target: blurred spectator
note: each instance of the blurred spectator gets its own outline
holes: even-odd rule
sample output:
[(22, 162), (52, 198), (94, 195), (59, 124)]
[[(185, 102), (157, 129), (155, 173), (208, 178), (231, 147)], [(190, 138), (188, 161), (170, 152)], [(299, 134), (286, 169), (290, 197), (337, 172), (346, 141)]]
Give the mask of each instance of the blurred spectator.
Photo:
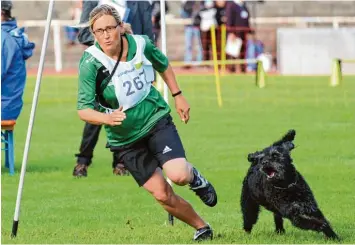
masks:
[[(99, 4), (99, 1), (97, 0), (83, 0), (82, 9), (82, 13), (80, 19), (80, 24), (83, 24), (88, 23), (89, 19), (90, 12)], [(89, 27), (82, 27), (84, 28), (79, 28), (78, 39), (80, 43), (86, 46), (90, 46), (94, 44), (94, 38), (91, 32)]]
[(226, 1), (224, 0), (218, 0), (214, 2), (214, 5), (217, 11), (216, 12), (216, 17), (217, 25), (220, 26), (223, 24), (226, 24), (226, 8), (225, 10), (226, 5)]
[(222, 37), (221, 26), (224, 24), (226, 24), (226, 8), (225, 10), (226, 5), (226, 1), (224, 0), (217, 0), (216, 2), (215, 0), (216, 16), (217, 25), (216, 32), (217, 54), (218, 60), (222, 60), (221, 51), (221, 41)]
[[(161, 28), (161, 11), (160, 0), (154, 0), (152, 6), (153, 4), (152, 11), (152, 18), (153, 28), (154, 40), (156, 47), (157, 45), (158, 47), (157, 42), (160, 36)], [(167, 13), (169, 10), (168, 2), (166, 0), (165, 2), (165, 12)]]
[(197, 1), (190, 1), (182, 0), (182, 4), (181, 17), (184, 18), (192, 19), (192, 24), (185, 25), (185, 55), (184, 60), (186, 64), (185, 68), (191, 68), (188, 64), (192, 61), (193, 53), (193, 42), (195, 39), (195, 43), (197, 50), (196, 61), (201, 62), (203, 57), (201, 38), (199, 26), (200, 26), (201, 20), (199, 14), (200, 9), (201, 10), (202, 6), (201, 2)]
[[(256, 36), (254, 31), (251, 31), (248, 35), (246, 47), (246, 59), (257, 59), (260, 55), (264, 53), (264, 47), (263, 43), (259, 40), (257, 40)], [(254, 63), (249, 62), (248, 64), (247, 62), (247, 72), (256, 71), (257, 67), (258, 66)]]
[[(242, 39), (242, 44), (240, 52), (240, 56), (237, 58), (245, 59), (246, 55), (246, 37), (249, 30), (250, 29), (249, 20), (250, 17), (249, 12), (243, 0), (234, 0), (232, 1), (228, 1), (226, 5), (226, 12), (227, 24), (226, 22), (227, 30), (227, 38), (232, 40), (238, 38)], [(228, 69), (233, 72), (235, 71), (235, 66), (228, 66)], [(247, 71), (245, 65), (241, 65), (241, 71), (243, 72)], [(228, 57), (229, 59), (234, 57)]]
[[(78, 23), (80, 20), (80, 18), (82, 10), (82, 1), (80, 0), (74, 0), (74, 3), (72, 3), (72, 7), (69, 9), (71, 18), (72, 21), (73, 19), (75, 23)], [(69, 26), (65, 26), (65, 31), (67, 36), (67, 40), (68, 40), (67, 46), (72, 46), (76, 44), (76, 40), (78, 35), (79, 29), (75, 27)]]
[[(218, 60), (221, 60), (221, 25), (226, 23), (225, 9), (225, 5), (226, 1), (222, 0), (223, 1), (215, 1), (205, 0), (204, 8), (200, 11), (201, 21), (201, 31), (202, 43), (204, 55), (204, 60), (208, 60), (212, 59), (212, 48), (211, 33), (210, 29), (213, 24), (216, 28), (216, 36), (217, 56)], [(205, 24), (203, 25), (202, 23), (205, 19)]]
[(1, 1), (1, 44), (2, 42), (1, 50), (2, 54), (1, 61), (1, 120), (16, 120), (21, 112), (23, 104), (22, 98), (25, 86), (26, 78), (26, 65), (25, 61), (33, 55), (33, 51), (35, 44), (29, 41), (26, 34), (24, 32), (24, 28), (18, 28), (16, 19), (11, 16), (12, 5), (12, 1)]
[(128, 18), (126, 22), (131, 24), (132, 29), (134, 34), (141, 35), (147, 35), (153, 42), (154, 40), (153, 30), (152, 17), (152, 7), (151, 1), (147, 0), (139, 0), (137, 1), (127, 0), (127, 8), (129, 8), (129, 13)]
[(212, 51), (211, 32), (211, 28), (212, 26), (216, 26), (217, 23), (216, 18), (216, 13), (217, 11), (212, 0), (205, 0), (204, 2), (204, 6), (200, 11), (199, 13), (201, 20), (200, 28), (201, 32), (202, 47), (203, 51), (203, 56), (204, 60), (209, 60), (212, 58), (211, 55)]

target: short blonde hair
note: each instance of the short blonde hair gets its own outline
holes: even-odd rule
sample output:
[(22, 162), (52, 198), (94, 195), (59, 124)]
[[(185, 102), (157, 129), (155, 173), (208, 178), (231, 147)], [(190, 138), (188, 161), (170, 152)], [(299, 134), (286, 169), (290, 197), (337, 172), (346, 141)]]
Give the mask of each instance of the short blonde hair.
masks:
[(115, 8), (107, 4), (103, 4), (94, 8), (91, 12), (89, 18), (89, 25), (92, 32), (93, 30), (93, 26), (97, 19), (103, 16), (104, 15), (109, 15), (113, 16), (117, 23), (117, 24), (121, 24), (121, 18), (119, 14)]
[[(122, 22), (121, 18), (119, 14), (115, 8), (107, 4), (103, 4), (94, 8), (91, 12), (89, 18), (89, 26), (91, 31), (93, 31), (93, 26), (96, 20), (104, 15), (109, 15), (113, 16), (117, 23), (118, 24), (120, 25)], [(130, 24), (128, 23), (123, 23), (123, 28), (124, 26), (125, 33), (132, 34), (133, 34), (133, 32)]]
[(131, 25), (128, 23), (124, 23), (123, 25), (125, 32), (125, 33), (132, 34), (133, 34), (133, 31)]

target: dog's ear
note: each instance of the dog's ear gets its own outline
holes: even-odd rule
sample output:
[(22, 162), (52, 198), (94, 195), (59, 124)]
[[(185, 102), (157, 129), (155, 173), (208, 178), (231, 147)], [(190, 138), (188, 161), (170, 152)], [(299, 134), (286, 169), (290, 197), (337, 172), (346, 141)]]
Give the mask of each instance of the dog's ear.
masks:
[(282, 140), (285, 141), (290, 141), (290, 142), (294, 140), (296, 135), (296, 131), (293, 129), (289, 130), (283, 137)]
[(264, 156), (262, 152), (257, 151), (257, 152), (252, 153), (248, 154), (248, 161), (251, 163), (255, 163), (261, 158)]
[(282, 145), (283, 143), (290, 142), (290, 143), (294, 140), (296, 133), (297, 132), (293, 129), (289, 130), (279, 141), (273, 143), (273, 147), (274, 146)]
[(248, 154), (248, 160), (251, 164), (252, 163), (256, 160), (255, 155), (255, 153), (252, 153)]
[(289, 151), (293, 150), (295, 148), (294, 144), (290, 141), (286, 142), (285, 141), (282, 145), (283, 148)]

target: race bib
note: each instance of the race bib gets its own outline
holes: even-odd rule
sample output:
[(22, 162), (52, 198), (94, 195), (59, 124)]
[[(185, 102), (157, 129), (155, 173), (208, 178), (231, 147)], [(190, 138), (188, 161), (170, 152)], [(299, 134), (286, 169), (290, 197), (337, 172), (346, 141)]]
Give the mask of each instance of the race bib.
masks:
[(140, 64), (140, 68), (138, 69), (134, 66), (129, 70), (116, 74), (112, 78), (115, 89), (115, 93), (120, 106), (123, 106), (123, 111), (133, 107), (139, 103), (146, 98), (150, 91), (151, 85), (151, 80), (147, 79), (147, 75), (144, 69), (142, 64)]

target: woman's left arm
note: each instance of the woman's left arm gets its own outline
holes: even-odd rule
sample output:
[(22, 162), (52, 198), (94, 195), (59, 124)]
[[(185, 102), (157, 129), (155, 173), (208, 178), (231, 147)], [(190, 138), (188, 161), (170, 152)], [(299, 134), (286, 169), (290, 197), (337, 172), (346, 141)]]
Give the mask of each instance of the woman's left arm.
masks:
[(181, 119), (184, 123), (188, 122), (190, 118), (189, 111), (190, 113), (190, 107), (188, 103), (178, 85), (174, 72), (172, 68), (169, 64), (167, 69), (164, 72), (160, 73), (161, 76), (164, 81), (167, 85), (175, 101), (175, 107)]
[(152, 64), (154, 69), (159, 72), (162, 78), (167, 85), (175, 101), (175, 106), (178, 113), (182, 121), (186, 123), (189, 121), (190, 115), (189, 116), (190, 107), (187, 101), (183, 95), (176, 80), (176, 78), (172, 68), (169, 63), (168, 59), (151, 41), (147, 36), (143, 36), (146, 41), (146, 45), (144, 53), (147, 58)]

